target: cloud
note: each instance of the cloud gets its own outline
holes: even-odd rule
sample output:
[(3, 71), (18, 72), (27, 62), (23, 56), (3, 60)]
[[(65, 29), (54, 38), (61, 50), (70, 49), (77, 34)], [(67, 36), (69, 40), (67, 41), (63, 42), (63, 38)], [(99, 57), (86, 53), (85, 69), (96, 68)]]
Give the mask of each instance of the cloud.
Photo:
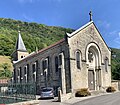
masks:
[(114, 30), (110, 32), (108, 32), (104, 35), (106, 35), (106, 39), (110, 45), (111, 47), (120, 48), (120, 30)]
[(96, 23), (98, 23), (98, 25), (103, 27), (107, 29), (111, 27), (109, 26), (112, 25), (108, 22), (106, 21), (102, 21), (100, 20)]
[(120, 31), (118, 34), (120, 38)]
[(23, 17), (26, 21), (33, 22), (35, 20), (33, 18), (25, 14), (22, 15)]
[(112, 35), (117, 35), (119, 32), (116, 30), (109, 32), (109, 35), (114, 36)]
[(119, 48), (120, 46), (120, 30), (117, 34), (117, 36), (114, 40), (114, 42), (118, 44)]

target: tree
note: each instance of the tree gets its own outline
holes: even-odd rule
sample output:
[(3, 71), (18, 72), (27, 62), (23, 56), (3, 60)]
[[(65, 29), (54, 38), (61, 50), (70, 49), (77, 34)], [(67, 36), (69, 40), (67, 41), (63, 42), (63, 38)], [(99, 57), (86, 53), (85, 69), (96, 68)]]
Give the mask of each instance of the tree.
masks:
[(113, 79), (118, 80), (120, 80), (120, 64), (118, 63), (115, 67), (113, 71), (112, 70), (112, 75)]
[(9, 67), (8, 63), (4, 63), (0, 66), (2, 69), (0, 71), (0, 77), (3, 78), (8, 78), (12, 77), (12, 73), (9, 69), (10, 65)]

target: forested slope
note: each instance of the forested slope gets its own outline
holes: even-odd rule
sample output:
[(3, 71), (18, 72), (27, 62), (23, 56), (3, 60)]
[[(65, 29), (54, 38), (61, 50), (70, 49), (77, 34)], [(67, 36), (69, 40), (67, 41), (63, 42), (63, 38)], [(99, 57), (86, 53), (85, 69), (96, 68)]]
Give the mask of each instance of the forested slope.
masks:
[(15, 47), (16, 40), (18, 35), (18, 30), (22, 31), (21, 32), (22, 37), (24, 41), (26, 47), (29, 52), (35, 51), (36, 47), (38, 47), (38, 49), (41, 49), (54, 43), (62, 38), (63, 38), (66, 33), (66, 32), (70, 33), (74, 30), (71, 29), (59, 27), (51, 26), (47, 26), (43, 24), (31, 23), (19, 21), (10, 19), (0, 18), (0, 55), (7, 55), (7, 56), (11, 55)]

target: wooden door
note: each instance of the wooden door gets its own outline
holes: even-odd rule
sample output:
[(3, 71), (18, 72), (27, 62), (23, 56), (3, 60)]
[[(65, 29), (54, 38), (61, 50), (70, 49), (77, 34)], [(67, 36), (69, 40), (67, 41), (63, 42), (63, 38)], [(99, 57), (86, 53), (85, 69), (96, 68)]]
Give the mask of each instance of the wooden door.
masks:
[(88, 86), (90, 90), (95, 90), (95, 85), (94, 72), (93, 70), (88, 70)]

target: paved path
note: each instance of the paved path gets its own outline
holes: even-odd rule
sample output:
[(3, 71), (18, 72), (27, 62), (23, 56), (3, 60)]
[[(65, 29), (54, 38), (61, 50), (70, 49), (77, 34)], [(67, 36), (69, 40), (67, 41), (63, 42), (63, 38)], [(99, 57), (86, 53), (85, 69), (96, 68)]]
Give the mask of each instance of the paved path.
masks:
[(71, 105), (120, 105), (120, 92), (116, 92), (118, 93), (109, 94), (100, 96), (87, 99), (73, 104)]
[[(82, 100), (79, 98), (76, 97), (68, 100), (65, 102), (57, 102), (57, 98), (58, 100), (57, 96), (55, 99), (46, 99), (40, 100), (40, 104), (38, 105), (72, 105), (72, 104), (77, 102)], [(81, 99), (83, 100), (86, 98), (84, 97)], [(87, 97), (86, 97), (87, 99), (89, 98)]]
[(57, 102), (57, 98), (54, 99), (48, 99), (40, 100), (40, 104), (38, 105), (68, 105), (70, 104)]

